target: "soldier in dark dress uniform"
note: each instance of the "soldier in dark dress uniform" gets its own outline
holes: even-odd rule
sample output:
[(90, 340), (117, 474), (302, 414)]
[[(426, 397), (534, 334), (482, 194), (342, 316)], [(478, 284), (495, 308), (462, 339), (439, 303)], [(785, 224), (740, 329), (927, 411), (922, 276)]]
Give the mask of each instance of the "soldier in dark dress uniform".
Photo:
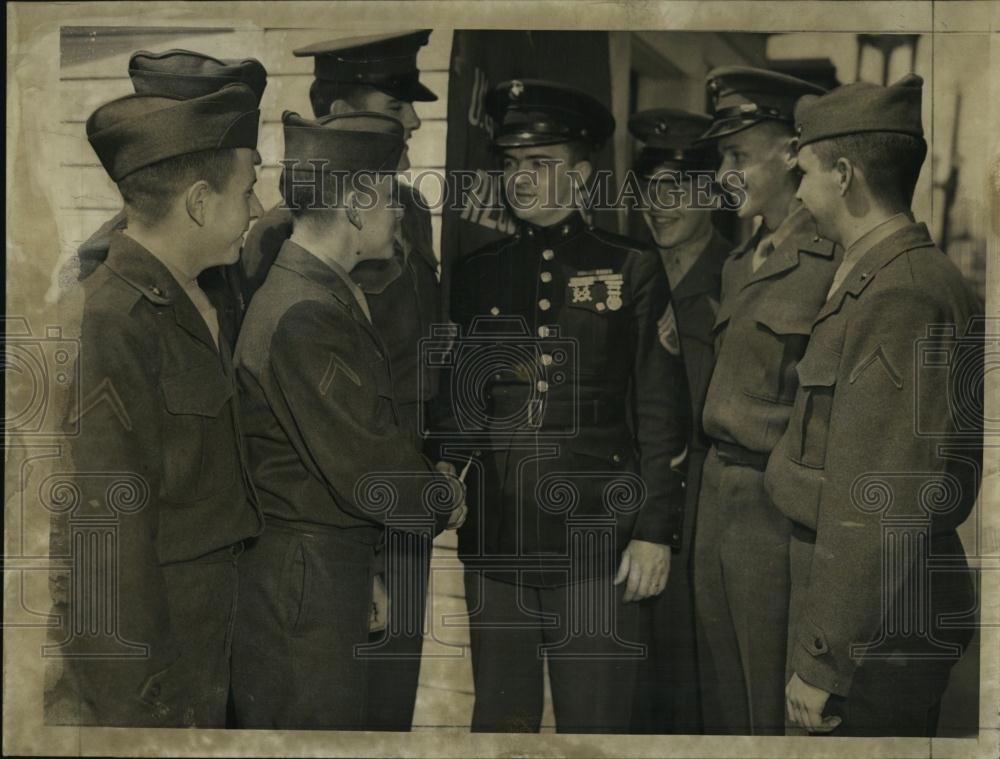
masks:
[[(431, 539), (451, 520), (462, 487), (456, 478), (445, 479), (412, 444), (411, 432), (401, 424), (392, 391), (388, 352), (371, 319), (366, 296), (347, 274), (360, 260), (390, 256), (399, 213), (392, 203), (391, 189), (404, 141), (401, 122), (379, 114), (331, 115), (318, 124), (286, 112), (284, 120), (286, 162), (282, 191), (287, 205), (296, 211), (292, 232), (248, 310), (237, 349), (237, 367), (253, 477), (267, 521), (265, 533), (247, 550), (241, 570), (241, 602), (234, 653), (234, 697), (238, 722), (241, 727), (361, 729), (366, 726), (367, 661), (358, 650), (367, 643), (377, 548), (387, 525)], [(349, 181), (360, 172), (380, 172), (376, 205), (364, 210), (354, 189), (334, 192), (338, 178)], [(307, 190), (323, 200), (321, 207), (304, 207)], [(326, 160), (322, 173), (310, 161)]]
[[(436, 376), (419, 367), (419, 342), (441, 318), (441, 299), (428, 205), (416, 190), (402, 182), (397, 184), (397, 200), (403, 207), (403, 217), (393, 243), (394, 255), (387, 261), (362, 261), (350, 274), (365, 292), (374, 323), (390, 355), (394, 396), (403, 425), (416, 449), (424, 449), (424, 436), (418, 425), (425, 404), (436, 394)], [(295, 51), (295, 55), (315, 58), (315, 78), (309, 94), (316, 118), (356, 111), (378, 112), (402, 120), (405, 142), (420, 125), (413, 103), (438, 99), (420, 80), (415, 58), (431, 32), (423, 31), (327, 40)], [(410, 730), (416, 697), (424, 628), (424, 613), (431, 547), (412, 534), (389, 536), (387, 546), (395, 546), (393, 560), (384, 555), (389, 575), (382, 571), (389, 599), (389, 617), (385, 630), (374, 635), (369, 664), (371, 702), (367, 711), (367, 729)], [(291, 212), (279, 206), (265, 213), (249, 232), (240, 263), (243, 296), (247, 303), (260, 287), (285, 240), (292, 234)], [(398, 169), (410, 167), (405, 145)]]
[(804, 353), (812, 321), (822, 306), (839, 260), (839, 249), (817, 232), (812, 218), (795, 198), (798, 180), (791, 118), (798, 97), (823, 90), (806, 82), (767, 70), (728, 67), (710, 72), (708, 82), (714, 101), (713, 124), (703, 138), (716, 144), (722, 159), (720, 177), (733, 170), (741, 173), (739, 217), (746, 219), (763, 217), (754, 234), (730, 256), (723, 269), (722, 298), (715, 325), (716, 361), (705, 402), (702, 424), (712, 443), (703, 470), (695, 531), (695, 601), (699, 632), (698, 648), (705, 732), (736, 734), (784, 733), (784, 659), (788, 601), (788, 546), (791, 524), (771, 503), (762, 483), (768, 456), (787, 425), (797, 383), (796, 364)]
[(683, 360), (691, 406), (685, 490), (685, 514), (682, 546), (671, 559), (671, 576), (663, 595), (643, 602), (643, 631), (650, 650), (649, 662), (639, 669), (633, 728), (635, 732), (694, 734), (702, 732), (691, 565), (694, 528), (701, 471), (709, 445), (700, 421), (714, 361), (712, 330), (719, 305), (722, 267), (733, 245), (713, 227), (709, 205), (717, 160), (716, 150), (696, 142), (712, 123), (709, 116), (676, 109), (662, 108), (635, 113), (629, 120), (629, 132), (644, 144), (632, 168), (645, 185), (643, 217), (661, 258), (671, 289), (671, 303), (658, 326), (662, 346)]
[[(253, 90), (259, 104), (267, 84), (265, 68), (257, 59), (222, 60), (200, 53), (177, 49), (159, 53), (139, 51), (130, 57), (128, 72), (136, 93), (188, 99), (205, 95), (231, 83), (244, 83)], [(234, 345), (244, 309), (238, 267), (209, 267), (198, 276), (199, 284), (211, 300), (219, 318), (220, 328), (230, 345)], [(72, 281), (85, 279), (106, 258), (112, 232), (126, 227), (126, 217), (123, 211), (115, 215), (82, 244), (60, 273), (61, 284), (68, 286)], [(256, 215), (264, 212), (259, 208)]]
[(543, 667), (548, 666), (557, 730), (564, 732), (628, 732), (637, 670), (645, 651), (638, 644), (638, 601), (664, 591), (672, 549), (681, 547), (684, 495), (675, 469), (683, 460), (687, 432), (682, 421), (687, 407), (682, 364), (658, 342), (657, 323), (669, 303), (669, 288), (658, 256), (628, 239), (590, 227), (569, 200), (573, 168), (585, 179), (591, 171), (589, 152), (613, 134), (614, 121), (607, 109), (591, 96), (555, 83), (526, 80), (500, 84), (486, 99), (496, 126), (494, 145), (503, 153), (509, 203), (521, 222), (518, 233), (469, 254), (457, 264), (452, 282), (452, 318), (463, 330), (453, 349), (452, 408), (459, 443), (477, 456), (479, 487), (459, 541), (464, 566), (476, 695), (472, 727), (478, 731), (538, 731), (543, 712)]
[(802, 99), (796, 109), (803, 177), (798, 194), (825, 234), (845, 247), (845, 256), (813, 325), (808, 348), (798, 364), (799, 385), (788, 427), (770, 458), (764, 482), (776, 505), (794, 524), (791, 548), (791, 622), (788, 643), (787, 717), (800, 730), (850, 736), (934, 736), (949, 672), (971, 638), (977, 605), (975, 587), (956, 528), (968, 517), (977, 497), (982, 464), (984, 323), (981, 304), (954, 264), (933, 244), (925, 225), (914, 222), (909, 205), (926, 151), (921, 122), (922, 79), (910, 74), (889, 88), (861, 82), (841, 87), (820, 98)]
[(76, 496), (72, 510), (58, 514), (52, 538), (53, 554), (73, 557), (69, 594), (59, 609), (67, 638), (50, 648), (49, 655), (67, 657), (54, 708), (82, 725), (224, 728), (230, 680), (230, 652), (237, 597), (236, 559), (246, 539), (261, 532), (263, 520), (247, 473), (229, 345), (212, 304), (195, 279), (206, 267), (234, 264), (246, 229), (258, 206), (252, 194), (259, 114), (256, 94), (244, 84), (233, 84), (192, 100), (134, 94), (99, 107), (87, 121), (88, 140), (124, 197), (127, 228), (111, 233), (108, 253), (81, 285), (84, 298), (77, 407), (70, 409), (67, 425), (80, 431), (69, 438)]

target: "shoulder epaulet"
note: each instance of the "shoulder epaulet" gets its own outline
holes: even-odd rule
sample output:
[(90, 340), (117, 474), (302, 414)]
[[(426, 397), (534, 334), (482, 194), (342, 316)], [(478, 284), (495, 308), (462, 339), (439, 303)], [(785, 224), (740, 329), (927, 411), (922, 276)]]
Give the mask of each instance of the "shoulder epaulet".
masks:
[[(80, 283), (83, 288), (86, 307), (109, 309), (125, 313), (129, 312), (144, 295), (155, 302), (157, 296), (152, 293), (145, 293), (141, 290), (135, 284), (124, 279), (102, 263), (95, 269), (93, 273)], [(169, 304), (169, 300), (161, 297), (162, 305)]]
[(837, 244), (830, 240), (817, 235), (803, 238), (805, 239), (799, 243), (799, 249), (804, 252), (826, 258), (833, 257)]

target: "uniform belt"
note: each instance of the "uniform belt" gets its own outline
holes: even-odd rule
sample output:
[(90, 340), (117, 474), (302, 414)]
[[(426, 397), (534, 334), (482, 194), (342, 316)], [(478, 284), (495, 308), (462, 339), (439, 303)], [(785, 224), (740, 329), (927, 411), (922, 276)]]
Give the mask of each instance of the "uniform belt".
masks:
[(301, 535), (312, 535), (318, 537), (327, 537), (375, 546), (381, 543), (384, 538), (384, 529), (374, 525), (370, 526), (344, 527), (320, 523), (288, 520), (270, 515), (265, 515), (265, 531), (272, 530), (291, 532)]
[(723, 441), (717, 441), (714, 443), (719, 459), (728, 464), (749, 467), (761, 472), (766, 469), (769, 456), (768, 454), (752, 451), (741, 446)]
[[(791, 523), (792, 527), (791, 532), (793, 537), (802, 542), (809, 544), (815, 544), (817, 537), (816, 531), (809, 527), (793, 521)], [(932, 525), (931, 530), (930, 540), (934, 543), (947, 540), (958, 540), (956, 529), (949, 527), (943, 527), (936, 530)]]
[(537, 412), (539, 417), (532, 419), (532, 410), (528, 410), (529, 424), (533, 423), (542, 429), (601, 426), (625, 420), (625, 410), (618, 404), (610, 404), (601, 400), (593, 400), (576, 403), (566, 402), (546, 402)]

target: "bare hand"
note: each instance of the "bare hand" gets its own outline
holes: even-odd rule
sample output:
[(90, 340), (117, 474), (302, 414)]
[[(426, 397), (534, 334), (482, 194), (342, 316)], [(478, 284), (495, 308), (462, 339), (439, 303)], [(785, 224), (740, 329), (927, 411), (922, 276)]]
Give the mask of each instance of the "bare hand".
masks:
[(613, 584), (617, 586), (623, 582), (627, 582), (623, 602), (638, 601), (661, 593), (665, 587), (668, 579), (671, 554), (671, 548), (666, 545), (633, 539), (623, 551), (621, 563)]
[(448, 475), (453, 477), (457, 477), (457, 468), (449, 461), (440, 460), (435, 465), (435, 470), (442, 474)]
[(453, 490), (453, 501), (456, 505), (451, 513), (446, 529), (457, 529), (464, 524), (468, 511), (465, 498), (466, 492), (464, 483), (458, 478), (456, 468), (452, 463), (445, 461), (438, 461), (435, 465), (435, 470), (446, 476)]
[(793, 673), (786, 687), (786, 713), (790, 722), (815, 733), (828, 733), (835, 729), (842, 721), (839, 716), (829, 716), (823, 719), (822, 714), (831, 693), (809, 684), (802, 680), (797, 674)]
[(389, 606), (389, 601), (385, 587), (381, 575), (377, 574), (373, 576), (373, 585), (372, 600), (369, 623), (369, 632), (376, 632), (384, 630), (388, 622)]

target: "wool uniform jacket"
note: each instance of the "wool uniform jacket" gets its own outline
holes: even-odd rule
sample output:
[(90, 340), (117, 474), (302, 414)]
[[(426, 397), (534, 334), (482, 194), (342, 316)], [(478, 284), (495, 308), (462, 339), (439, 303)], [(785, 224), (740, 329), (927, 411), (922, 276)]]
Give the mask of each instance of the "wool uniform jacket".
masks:
[[(264, 523), (248, 476), (231, 359), (224, 335), (217, 346), (199, 312), (167, 269), (147, 250), (120, 232), (111, 232), (107, 256), (82, 283), (84, 301), (75, 405), (70, 406), (66, 420), (72, 457), (78, 506), (70, 513), (57, 514), (53, 524), (53, 551), (72, 555), (69, 529), (90, 519), (111, 519), (115, 527), (115, 553), (77, 558), (79, 562), (96, 561), (96, 572), (114, 571), (117, 581), (117, 634), (121, 641), (149, 647), (146, 657), (113, 661), (68, 660), (67, 673), (80, 669), (74, 683), (86, 719), (108, 725), (181, 725), (180, 708), (186, 696), (183, 683), (169, 683), (172, 665), (185, 653), (185, 630), (174, 628), (168, 592), (184, 592), (165, 583), (163, 567), (196, 560), (259, 533)], [(66, 604), (94, 601), (90, 588), (80, 601), (70, 597)], [(232, 598), (219, 598), (211, 603), (231, 605)], [(96, 639), (76, 638), (84, 646)]]
[[(391, 359), (393, 394), (404, 423), (411, 431), (415, 444), (423, 444), (416, 428), (420, 413), (418, 405), (431, 399), (437, 391), (437, 374), (419, 362), (420, 339), (429, 336), (432, 325), (442, 319), (440, 292), (429, 211), (415, 189), (398, 182), (399, 198), (405, 209), (395, 244), (396, 257), (388, 262), (361, 262), (350, 275), (365, 291), (372, 318)], [(292, 220), (288, 210), (276, 206), (258, 220), (248, 233), (238, 266), (244, 300), (248, 302), (263, 283), (282, 245), (291, 236)]]
[(357, 303), (346, 282), (333, 269), (291, 241), (285, 242), (263, 285), (250, 304), (237, 348), (236, 360), (253, 479), (259, 490), (264, 514), (293, 522), (344, 528), (362, 542), (378, 544), (384, 524), (392, 518), (419, 517), (439, 531), (447, 524), (450, 509), (430, 509), (423, 490), (439, 479), (426, 458), (417, 451), (399, 419), (393, 396), (390, 358), (382, 340)]
[(673, 308), (680, 340), (682, 358), (688, 382), (692, 410), (691, 449), (705, 451), (710, 447), (701, 422), (705, 399), (714, 366), (714, 350), (713, 329), (721, 298), (722, 271), (733, 245), (714, 229), (712, 237), (693, 265), (671, 292)]
[[(591, 573), (615, 563), (617, 554), (631, 538), (679, 546), (683, 519), (683, 491), (673, 465), (683, 458), (687, 436), (687, 397), (682, 363), (659, 343), (656, 325), (670, 301), (669, 286), (658, 256), (625, 238), (589, 227), (578, 213), (561, 223), (546, 228), (525, 224), (517, 234), (480, 249), (458, 263), (451, 284), (451, 318), (463, 328), (454, 363), (452, 412), (459, 416), (459, 432), (471, 433), (469, 398), (483, 398), (485, 427), (491, 439), (480, 460), (486, 483), (477, 509), (470, 498), (470, 514), (460, 534), (460, 551), (466, 564), (508, 564), (537, 572), (529, 584), (552, 585), (567, 581), (565, 573), (545, 571), (546, 563), (569, 560), (568, 531), (575, 521), (602, 517), (615, 522), (615, 544), (581, 549)], [(494, 372), (476, 373), (477, 354), (501, 356), (509, 349), (515, 352), (509, 360), (499, 359)], [(616, 505), (613, 496), (619, 486), (635, 495)], [(575, 494), (569, 503), (562, 501), (563, 485)]]
[(704, 428), (709, 437), (758, 453), (768, 453), (783, 433), (797, 385), (795, 364), (804, 352), (812, 321), (821, 307), (843, 252), (830, 241), (819, 236), (807, 210), (800, 205), (785, 222), (789, 231), (756, 272), (751, 263), (758, 236), (754, 235), (731, 255), (723, 270), (722, 299), (715, 325), (716, 362), (707, 394), (703, 416)]
[[(771, 455), (765, 483), (776, 506), (815, 544), (808, 577), (792, 575), (793, 595), (801, 598), (801, 608), (793, 609), (789, 643), (789, 668), (807, 682), (846, 697), (861, 654), (850, 649), (899, 632), (898, 625), (917, 622), (888, 623), (883, 602), (899, 609), (905, 592), (930, 581), (929, 610), (919, 603), (917, 613), (928, 613), (928, 632), (939, 641), (967, 642), (970, 628), (941, 629), (939, 614), (969, 612), (974, 606), (971, 583), (954, 529), (966, 519), (976, 499), (981, 458), (982, 392), (982, 308), (954, 265), (936, 248), (923, 224), (911, 224), (874, 246), (860, 260), (816, 316), (807, 350), (797, 367), (799, 385), (787, 430)], [(884, 577), (885, 531), (915, 523), (916, 529), (927, 531), (931, 553), (951, 555), (952, 571), (916, 576), (919, 565), (913, 555)], [(917, 649), (946, 650), (926, 637), (916, 641)]]

